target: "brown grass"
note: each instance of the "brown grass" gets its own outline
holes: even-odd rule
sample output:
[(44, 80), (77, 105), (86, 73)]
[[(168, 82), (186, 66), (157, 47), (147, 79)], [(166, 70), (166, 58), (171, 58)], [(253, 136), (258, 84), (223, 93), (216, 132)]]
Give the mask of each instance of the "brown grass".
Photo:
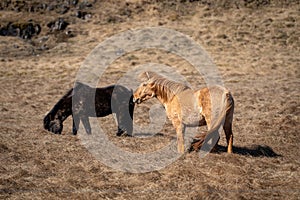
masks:
[[(298, 199), (300, 195), (299, 151), (300, 81), (299, 65), (300, 59), (299, 4), (295, 1), (264, 1), (272, 3), (246, 5), (241, 1), (234, 5), (225, 1), (215, 1), (214, 5), (209, 5), (203, 1), (188, 2), (170, 1), (157, 2), (132, 0), (126, 5), (124, 1), (99, 1), (89, 10), (93, 17), (84, 21), (72, 17), (72, 10), (62, 16), (72, 22), (69, 28), (77, 34), (73, 38), (58, 40), (59, 35), (49, 34), (46, 27), (47, 22), (61, 15), (53, 11), (47, 14), (10, 11), (8, 8), (0, 12), (0, 18), (3, 23), (8, 21), (33, 19), (42, 25), (42, 33), (31, 42), (12, 37), (0, 37), (0, 80), (1, 86), (0, 107), (1, 112), (0, 131), (0, 197), (12, 199), (55, 199), (59, 198), (86, 199), (253, 199)], [(182, 32), (190, 36), (198, 43), (204, 47), (214, 60), (225, 82), (225, 86), (231, 90), (236, 102), (233, 130), (234, 134), (234, 154), (230, 155), (224, 152), (225, 139), (223, 134), (220, 143), (219, 153), (212, 153), (200, 160), (197, 153), (186, 154), (172, 164), (161, 170), (142, 174), (134, 174), (115, 171), (95, 159), (81, 143), (77, 136), (71, 135), (71, 119), (66, 120), (63, 135), (55, 135), (43, 130), (42, 121), (44, 115), (73, 84), (77, 71), (87, 55), (99, 42), (112, 35), (133, 28), (153, 26), (162, 25)], [(139, 64), (158, 61), (173, 66), (185, 75), (193, 86), (205, 86), (201, 78), (195, 78), (191, 67), (181, 59), (166, 53), (141, 51), (125, 56), (113, 63), (101, 85), (113, 84), (129, 68)], [(151, 138), (116, 138), (115, 133), (116, 128), (112, 119), (108, 117), (100, 120), (108, 131), (110, 139), (122, 148), (135, 152), (145, 152), (157, 149), (174, 139), (175, 131), (169, 121), (159, 135)], [(146, 123), (147, 111), (153, 102), (137, 107), (135, 114), (135, 123)], [(45, 43), (50, 50), (39, 50), (40, 45), (39, 41), (42, 36), (50, 36)]]

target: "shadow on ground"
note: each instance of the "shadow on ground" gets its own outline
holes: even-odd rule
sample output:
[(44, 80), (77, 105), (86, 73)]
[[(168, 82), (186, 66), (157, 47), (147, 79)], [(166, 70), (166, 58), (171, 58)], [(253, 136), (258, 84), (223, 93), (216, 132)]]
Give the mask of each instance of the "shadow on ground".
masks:
[[(272, 148), (266, 145), (253, 145), (250, 147), (241, 147), (235, 146), (233, 147), (233, 151), (235, 154), (246, 155), (244, 156), (262, 157), (280, 157), (283, 155), (280, 155), (275, 152), (274, 152)], [(217, 153), (223, 152), (227, 152), (227, 147), (219, 145), (218, 144), (217, 151), (218, 149)]]

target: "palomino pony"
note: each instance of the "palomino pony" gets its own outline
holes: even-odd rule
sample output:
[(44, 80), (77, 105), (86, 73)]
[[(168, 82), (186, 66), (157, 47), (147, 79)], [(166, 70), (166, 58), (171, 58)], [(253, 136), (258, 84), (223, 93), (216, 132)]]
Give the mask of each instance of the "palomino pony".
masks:
[[(207, 133), (204, 135), (196, 137), (193, 142), (190, 150), (196, 150), (200, 148), (206, 135), (210, 135), (217, 132), (222, 124), (225, 133), (228, 147), (227, 152), (232, 154), (233, 137), (232, 128), (232, 124), (234, 108), (234, 101), (232, 96), (228, 90), (220, 86), (214, 86), (195, 91), (186, 85), (169, 80), (162, 76), (150, 71), (142, 73), (140, 76), (145, 81), (138, 87), (133, 96), (133, 101), (138, 104), (151, 98), (156, 97), (161, 102), (165, 109), (168, 117), (171, 121), (176, 130), (177, 136), (177, 149), (179, 153), (184, 153), (184, 132), (186, 126), (200, 126), (207, 125), (208, 129)], [(218, 109), (211, 110), (213, 105), (217, 105)], [(217, 103), (212, 104), (212, 100)], [(216, 111), (220, 111), (217, 114)]]
[[(126, 131), (128, 135), (132, 135), (133, 127), (133, 117), (134, 105), (133, 101), (132, 90), (129, 90), (123, 86), (119, 85), (114, 85), (102, 88), (93, 88), (80, 82), (76, 82), (75, 86), (71, 89), (56, 103), (52, 109), (44, 118), (44, 128), (47, 130), (56, 134), (61, 134), (63, 127), (63, 122), (68, 116), (72, 115), (73, 119), (73, 134), (76, 136), (80, 121), (82, 122), (87, 133), (91, 134), (91, 129), (88, 117), (103, 117), (115, 112), (118, 125), (117, 137), (121, 135)], [(94, 96), (94, 106), (91, 102)]]

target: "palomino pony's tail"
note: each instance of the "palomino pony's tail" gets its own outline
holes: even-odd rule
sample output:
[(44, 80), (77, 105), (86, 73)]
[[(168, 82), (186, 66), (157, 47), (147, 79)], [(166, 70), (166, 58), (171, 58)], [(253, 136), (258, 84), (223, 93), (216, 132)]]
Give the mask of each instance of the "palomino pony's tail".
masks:
[(200, 149), (200, 155), (203, 157), (212, 150), (214, 146), (218, 141), (220, 136), (219, 132), (221, 132), (225, 122), (227, 113), (232, 107), (233, 105), (233, 100), (231, 96), (230, 92), (227, 91), (222, 94), (222, 98), (221, 102), (219, 102), (220, 107), (221, 105), (221, 109), (217, 118), (213, 118), (211, 121), (211, 127), (206, 133), (199, 135), (196, 136), (193, 141), (189, 150), (189, 152)]

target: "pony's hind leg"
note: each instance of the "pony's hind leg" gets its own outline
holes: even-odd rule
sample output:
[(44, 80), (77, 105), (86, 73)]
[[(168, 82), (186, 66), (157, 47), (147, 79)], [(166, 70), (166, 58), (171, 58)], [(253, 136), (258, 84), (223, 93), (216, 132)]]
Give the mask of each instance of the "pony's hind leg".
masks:
[(228, 144), (227, 151), (228, 153), (232, 153), (233, 145), (233, 138), (232, 125), (234, 109), (234, 102), (232, 97), (230, 95), (229, 104), (230, 102), (229, 108), (226, 115), (224, 126), (223, 128), (226, 136), (227, 146)]
[(227, 151), (228, 153), (232, 153), (233, 143), (233, 137), (232, 128), (232, 124), (231, 122), (227, 124), (225, 120), (224, 129), (224, 131), (226, 136), (227, 146)]
[(123, 118), (122, 120), (121, 111), (120, 113), (119, 111), (115, 113), (117, 121), (117, 125), (118, 129), (116, 134), (117, 136), (121, 136), (125, 131), (125, 127), (126, 123), (125, 124)]
[(129, 111), (128, 109), (128, 105), (123, 105), (120, 109), (120, 111), (116, 112), (116, 116), (118, 128), (117, 134), (115, 135), (120, 136), (126, 131), (126, 136), (132, 136), (133, 128), (133, 109), (135, 109), (131, 106), (129, 106)]

